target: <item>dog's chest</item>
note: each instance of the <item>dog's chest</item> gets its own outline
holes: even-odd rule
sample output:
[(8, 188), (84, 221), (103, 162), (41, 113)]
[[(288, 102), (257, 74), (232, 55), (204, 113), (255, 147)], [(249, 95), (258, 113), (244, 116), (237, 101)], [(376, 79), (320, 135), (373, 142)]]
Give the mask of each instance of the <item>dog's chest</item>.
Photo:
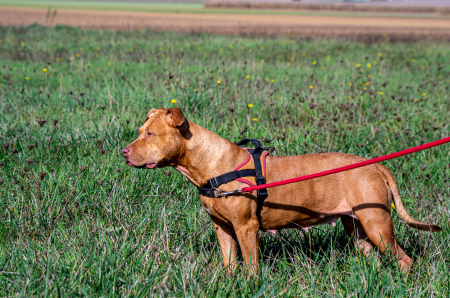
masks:
[(212, 198), (201, 196), (201, 201), (203, 209), (211, 216), (219, 219), (226, 222), (231, 222), (229, 218), (229, 215), (226, 209), (221, 203), (218, 198)]
[(213, 216), (218, 215), (213, 198), (212, 198), (201, 196), (201, 202), (204, 209), (208, 214)]

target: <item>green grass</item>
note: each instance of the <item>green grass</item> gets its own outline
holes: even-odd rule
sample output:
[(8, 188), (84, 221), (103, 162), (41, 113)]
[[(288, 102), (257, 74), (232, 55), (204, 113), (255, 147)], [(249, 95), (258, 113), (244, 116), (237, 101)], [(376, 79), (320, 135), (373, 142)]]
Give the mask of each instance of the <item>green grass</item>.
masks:
[[(365, 44), (334, 40), (270, 39), (160, 33), (146, 31), (122, 32), (80, 30), (67, 27), (45, 28), (36, 25), (25, 28), (0, 28), (0, 296), (65, 296), (272, 297), (335, 297), (448, 297), (450, 293), (449, 184), (449, 144), (383, 163), (395, 174), (406, 209), (419, 220), (440, 225), (445, 231), (432, 234), (408, 228), (392, 211), (398, 242), (414, 260), (413, 273), (404, 277), (393, 261), (374, 255), (364, 258), (348, 240), (341, 223), (316, 227), (307, 233), (297, 230), (284, 230), (273, 236), (261, 232), (260, 274), (256, 277), (241, 269), (231, 275), (221, 268), (221, 254), (209, 216), (201, 207), (196, 189), (177, 171), (166, 169), (151, 171), (134, 169), (125, 165), (119, 150), (135, 139), (149, 108), (179, 106), (187, 118), (232, 141), (250, 137), (262, 139), (275, 156), (322, 152), (344, 152), (366, 157), (375, 157), (449, 136), (449, 118), (450, 47), (449, 43)], [(48, 120), (40, 127), (38, 119)]]
[(105, 1), (54, 1), (48, 0), (44, 1), (22, 0), (18, 1), (6, 0), (0, 0), (0, 6), (26, 7), (29, 8), (46, 8), (50, 7), (56, 9), (85, 9), (89, 10), (136, 11), (161, 12), (175, 12), (192, 13), (205, 12), (201, 3), (173, 3), (151, 2), (127, 2)]
[(403, 13), (343, 12), (317, 11), (286, 11), (282, 10), (232, 9), (205, 9), (201, 3), (176, 3), (154, 2), (113, 1), (97, 1), (57, 0), (0, 0), (0, 7), (46, 8), (59, 9), (73, 9), (90, 10), (113, 11), (128, 11), (178, 13), (236, 14), (270, 14), (287, 15), (310, 16), (332, 16), (355, 17), (370, 17), (421, 18), (450, 18), (450, 16), (437, 14), (417, 13), (413, 14)]

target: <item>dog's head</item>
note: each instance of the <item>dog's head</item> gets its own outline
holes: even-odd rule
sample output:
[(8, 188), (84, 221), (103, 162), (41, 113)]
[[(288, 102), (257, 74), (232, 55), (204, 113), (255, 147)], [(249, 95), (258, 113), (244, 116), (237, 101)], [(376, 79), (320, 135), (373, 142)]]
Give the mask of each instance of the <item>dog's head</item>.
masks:
[(148, 168), (152, 169), (158, 167), (162, 167), (174, 164), (183, 147), (183, 140), (186, 136), (189, 130), (189, 124), (183, 115), (179, 108), (169, 108), (167, 109), (151, 109), (148, 113), (144, 124), (139, 129), (139, 134), (138, 138), (122, 150), (123, 157), (128, 165), (140, 168)]

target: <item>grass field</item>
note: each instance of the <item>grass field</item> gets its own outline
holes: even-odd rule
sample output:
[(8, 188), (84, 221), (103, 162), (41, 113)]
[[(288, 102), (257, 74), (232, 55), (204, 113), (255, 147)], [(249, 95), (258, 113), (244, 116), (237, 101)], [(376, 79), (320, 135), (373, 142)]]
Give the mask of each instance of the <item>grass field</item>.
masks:
[(0, 296), (71, 296), (244, 297), (350, 297), (448, 297), (450, 293), (449, 179), (450, 175), (449, 144), (384, 163), (396, 177), (405, 206), (411, 215), (419, 220), (440, 225), (445, 231), (433, 234), (408, 228), (393, 210), (395, 232), (400, 244), (414, 260), (411, 276), (403, 276), (393, 261), (373, 254), (369, 259), (362, 256), (348, 239), (341, 224), (319, 226), (307, 233), (297, 230), (284, 230), (274, 236), (261, 232), (260, 274), (256, 277), (242, 269), (230, 274), (221, 268), (221, 254), (211, 221), (199, 202), (197, 190), (180, 174), (167, 168), (150, 171), (134, 169), (124, 163), (119, 150), (137, 137), (136, 128), (142, 124), (149, 108), (180, 106), (187, 118), (232, 141), (250, 137), (262, 139), (274, 156), (326, 152), (344, 152), (366, 157), (375, 157), (449, 136), (450, 45), (446, 43), (364, 44), (333, 40), (306, 40), (285, 38), (263, 39), (137, 31), (123, 32), (82, 30), (61, 26), (46, 28), (36, 25), (18, 29), (0, 27)]
[(4, 0), (0, 0), (0, 6), (26, 7), (27, 8), (46, 8), (50, 7), (56, 9), (77, 9), (100, 10), (138, 11), (165, 12), (181, 12), (185, 13), (192, 12), (198, 13), (204, 11), (201, 3), (173, 3), (151, 2), (132, 2), (123, 1), (119, 2), (113, 1), (56, 1), (46, 0), (42, 1), (24, 0), (18, 1)]

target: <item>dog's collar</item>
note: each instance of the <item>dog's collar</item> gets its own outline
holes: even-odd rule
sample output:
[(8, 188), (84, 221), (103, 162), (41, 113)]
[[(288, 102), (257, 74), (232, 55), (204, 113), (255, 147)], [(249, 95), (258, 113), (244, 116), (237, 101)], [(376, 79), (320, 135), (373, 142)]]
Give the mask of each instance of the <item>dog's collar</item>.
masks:
[[(217, 189), (220, 185), (245, 177), (255, 177), (256, 183), (258, 185), (266, 183), (261, 161), (261, 157), (262, 155), (264, 160), (267, 155), (267, 148), (261, 147), (259, 141), (254, 139), (245, 139), (236, 144), (241, 147), (242, 147), (249, 142), (253, 143), (255, 149), (246, 149), (253, 158), (254, 165), (254, 169), (235, 170), (216, 177), (211, 178), (207, 183), (202, 186), (198, 188), (200, 195), (206, 196), (208, 197), (217, 198), (224, 195), (217, 195), (219, 190)], [(265, 199), (267, 196), (267, 189), (262, 189), (257, 191), (258, 199)]]

